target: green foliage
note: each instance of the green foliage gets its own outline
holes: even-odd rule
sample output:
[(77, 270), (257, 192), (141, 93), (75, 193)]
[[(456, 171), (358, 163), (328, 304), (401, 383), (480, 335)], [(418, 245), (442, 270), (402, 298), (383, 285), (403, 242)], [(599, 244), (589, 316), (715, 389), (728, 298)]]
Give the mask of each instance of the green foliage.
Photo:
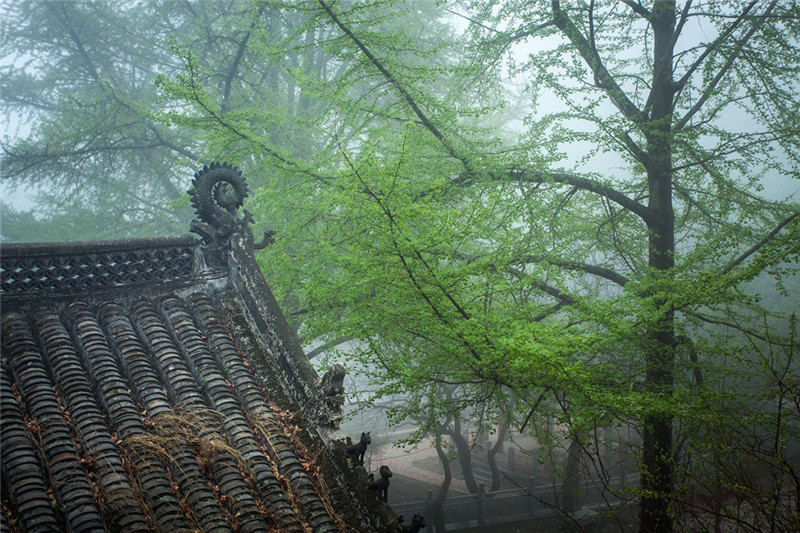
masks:
[[(476, 1), (458, 3), (414, 1), (333, 2), (309, 0), (290, 4), (235, 2), (224, 8), (201, 2), (188, 15), (178, 3), (144, 4), (154, 17), (172, 9), (187, 29), (162, 44), (144, 96), (134, 98), (106, 73), (85, 91), (68, 93), (81, 113), (42, 122), (41, 135), (14, 147), (41, 151), (43, 139), (58, 143), (57, 124), (73, 137), (88, 116), (94, 125), (121, 101), (132, 132), (152, 132), (189, 152), (238, 164), (259, 186), (248, 206), (262, 226), (279, 230), (276, 242), (258, 255), (261, 267), (302, 336), (311, 343), (354, 342), (358, 348), (345, 354), (350, 370), (369, 376), (376, 391), (373, 402), (402, 390), (406, 400), (388, 413), (394, 423), (410, 417), (422, 423), (414, 438), (441, 435), (446, 424), (466, 418), (487, 425), (503, 414), (513, 426), (525, 426), (533, 413), (556, 420), (564, 434), (539, 436), (587, 441), (598, 427), (629, 425), (642, 435), (642, 529), (670, 530), (681, 488), (711, 479), (690, 463), (709, 454), (735, 485), (743, 478), (730, 469), (745, 446), (758, 447), (762, 435), (745, 428), (764, 425), (788, 441), (796, 428), (768, 403), (770, 397), (791, 398), (796, 384), (785, 377), (796, 371), (794, 330), (776, 332), (797, 293), (800, 228), (797, 203), (770, 184), (796, 181), (800, 159), (797, 110), (798, 10), (794, 3), (705, 2), (677, 7), (669, 2), (560, 2)], [(783, 447), (774, 445), (765, 464), (771, 476), (791, 476)], [(729, 428), (743, 448), (725, 456), (736, 442), (713, 443)], [(767, 302), (754, 292), (779, 287)], [(29, 73), (20, 71), (12, 83), (22, 87)]]
[[(298, 309), (304, 336), (321, 341), (357, 338), (363, 347), (351, 357), (372, 374), (382, 395), (400, 389), (411, 394), (406, 415), (435, 407), (442, 419), (513, 404), (520, 419), (541, 394), (553, 398), (540, 408), (553, 409), (577, 431), (615, 418), (626, 421), (687, 415), (694, 392), (677, 369), (690, 368), (677, 346), (661, 346), (653, 332), (696, 337), (699, 326), (725, 324), (725, 313), (748, 314), (759, 302), (744, 297), (741, 288), (767, 269), (793, 268), (797, 260), (795, 205), (757, 197), (760, 177), (796, 174), (796, 128), (790, 120), (764, 122), (765, 112), (794, 116), (785, 105), (793, 56), (783, 53), (766, 79), (756, 58), (770, 38), (780, 49), (794, 49), (797, 43), (774, 27), (797, 25), (789, 10), (771, 20), (747, 17), (749, 7), (730, 7), (726, 13), (744, 13), (741, 19), (704, 13), (721, 38), (680, 50), (673, 58), (674, 95), (666, 115), (653, 109), (651, 26), (641, 23), (641, 14), (616, 2), (583, 4), (565, 13), (547, 4), (470, 2), (467, 28), (451, 46), (444, 47), (443, 11), (416, 3), (358, 3), (346, 7), (311, 1), (286, 10), (302, 22), (280, 42), (255, 32), (250, 46), (266, 63), (286, 48), (298, 54), (289, 76), (313, 113), (303, 115), (274, 105), (227, 112), (204, 78), (210, 73), (189, 49), (176, 49), (186, 73), (159, 82), (166, 95), (185, 104), (163, 115), (172, 123), (207, 131), (209, 142), (268, 177), (250, 207), (282, 232), (276, 244), (262, 254), (262, 266), (289, 308)], [(525, 77), (532, 104), (523, 122), (528, 129), (515, 139), (502, 130), (504, 60), (516, 78)], [(663, 175), (669, 176), (669, 216), (653, 205), (648, 193)], [(468, 392), (450, 403), (429, 397), (430, 383), (457, 384)], [(743, 109), (762, 130), (730, 128), (724, 111)], [(508, 52), (528, 39), (536, 46), (526, 60)], [(645, 376), (662, 364), (668, 378), (660, 386)], [(675, 236), (664, 248), (656, 248), (664, 223)], [(319, 49), (326, 54), (325, 68), (311, 68)], [(726, 38), (734, 33), (747, 45), (731, 49)], [(668, 258), (668, 268), (653, 260), (653, 254)]]
[[(239, 81), (229, 64), (239, 42), (229, 37), (235, 22), (252, 7), (248, 1), (226, 3), (136, 2), (85, 1), (23, 1), (10, 3), (2, 13), (4, 39), (0, 54), (3, 58), (3, 121), (6, 131), (2, 140), (4, 185), (8, 188), (24, 187), (35, 192), (35, 219), (62, 229), (59, 240), (185, 233), (191, 215), (189, 209), (173, 210), (167, 204), (180, 198), (188, 186), (191, 168), (218, 155), (207, 152), (193, 131), (164, 124), (158, 116), (156, 77), (182, 68), (171, 44), (191, 43), (217, 73), (203, 81), (214, 83), (226, 77)], [(16, 217), (8, 216), (4, 222), (4, 235), (13, 234), (26, 241), (46, 238), (39, 232), (25, 233), (30, 226), (16, 226)]]

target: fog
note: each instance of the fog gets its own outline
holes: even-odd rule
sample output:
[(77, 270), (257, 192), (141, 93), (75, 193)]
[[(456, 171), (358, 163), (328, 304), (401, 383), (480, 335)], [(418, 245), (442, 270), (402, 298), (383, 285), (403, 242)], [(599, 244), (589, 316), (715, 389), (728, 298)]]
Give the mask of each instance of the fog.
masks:
[(230, 161), (248, 178), (255, 233), (275, 229), (275, 243), (258, 254), (262, 272), (321, 376), (336, 361), (346, 367), (345, 419), (335, 438), (373, 437), (364, 464), (370, 474), (387, 464), (395, 474), (389, 502), (397, 514), (429, 516), (429, 531), (538, 530), (632, 531), (656, 523), (660, 529), (756, 531), (796, 526), (800, 480), (800, 389), (796, 314), (800, 293), (800, 150), (797, 112), (800, 11), (794, 3), (679, 2), (667, 26), (671, 40), (658, 33), (660, 3), (592, 2), (561, 9), (559, 3), (473, 2), (314, 2), (308, 3), (39, 1), (7, 3), (2, 11), (2, 166), (0, 236), (3, 242), (98, 240), (188, 233), (194, 214), (187, 195), (194, 172), (212, 161)]

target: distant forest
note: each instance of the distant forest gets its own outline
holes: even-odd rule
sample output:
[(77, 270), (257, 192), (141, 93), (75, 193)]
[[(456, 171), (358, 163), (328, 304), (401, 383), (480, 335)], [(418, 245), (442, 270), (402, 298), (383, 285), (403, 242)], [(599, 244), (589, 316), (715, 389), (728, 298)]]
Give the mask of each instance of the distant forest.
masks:
[[(416, 429), (407, 442), (432, 442), (445, 466), (465, 457), (459, 427), (464, 421), (534, 436), (543, 448), (567, 450), (566, 485), (581, 471), (602, 485), (609, 480), (599, 450), (610, 446), (636, 465), (640, 485), (628, 487), (624, 500), (636, 507), (638, 531), (800, 531), (800, 344), (797, 339), (800, 251), (800, 5), (795, 1), (740, 0), (430, 1), (424, 0), (18, 1), (2, 4), (2, 242), (88, 240), (187, 233), (192, 214), (187, 193), (194, 171), (215, 160), (236, 165), (248, 179), (256, 234), (275, 229), (275, 242), (257, 254), (262, 270), (318, 367), (339, 361), (370, 384), (363, 405), (392, 403), (385, 415), (391, 423), (412, 422)], [(439, 509), (448, 495), (449, 477), (435, 498)], [(14, 203), (27, 192), (25, 207)]]

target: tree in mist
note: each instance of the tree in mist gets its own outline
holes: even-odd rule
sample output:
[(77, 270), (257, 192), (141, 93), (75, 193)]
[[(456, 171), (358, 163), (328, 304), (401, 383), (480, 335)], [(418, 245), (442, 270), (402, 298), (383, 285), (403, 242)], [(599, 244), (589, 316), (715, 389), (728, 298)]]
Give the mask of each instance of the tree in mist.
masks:
[[(558, 437), (586, 448), (598, 426), (630, 425), (641, 433), (641, 445), (631, 444), (639, 465), (640, 530), (667, 531), (693, 507), (682, 500), (684, 487), (718, 478), (729, 490), (743, 485), (734, 460), (753, 446), (769, 474), (769, 499), (756, 484), (735, 494), (742, 506), (710, 510), (718, 515), (762, 502), (759, 516), (772, 528), (797, 522), (800, 513), (780, 503), (797, 499), (797, 468), (785, 443), (798, 428), (797, 369), (794, 329), (772, 330), (778, 317), (747, 291), (747, 284), (763, 273), (778, 277), (796, 272), (800, 242), (797, 203), (762, 197), (763, 179), (798, 178), (798, 6), (790, 2), (576, 2), (340, 2), (311, 0), (284, 5), (256, 1), (229, 17), (213, 17), (215, 3), (184, 4), (196, 7), (199, 42), (179, 38), (158, 69), (158, 102), (144, 116), (179, 149), (229, 159), (258, 179), (261, 185), (250, 205), (258, 220), (280, 230), (276, 243), (261, 253), (262, 267), (305, 338), (331, 345), (345, 339), (357, 339), (361, 348), (347, 357), (377, 384), (376, 400), (402, 390), (408, 403), (388, 412), (394, 422), (410, 417), (423, 421), (419, 435), (439, 436), (445, 424), (466, 418), (486, 426), (506, 415), (520, 428), (534, 415), (551, 416), (568, 430)], [(740, 437), (737, 454), (713, 445), (715, 437), (729, 432)], [(85, 81), (93, 78), (74, 41), (68, 48)], [(516, 99), (502, 84), (508, 75), (522, 85)], [(114, 99), (101, 88), (89, 108)], [(743, 389), (747, 375), (764, 388)], [(438, 392), (439, 384), (457, 391), (449, 397)], [(735, 422), (738, 411), (754, 424)], [(48, 143), (53, 133), (32, 139)]]
[[(148, 230), (170, 228), (174, 234), (184, 225), (166, 205), (182, 196), (182, 186), (175, 178), (175, 168), (192, 155), (193, 146), (175, 132), (156, 124), (148, 114), (155, 96), (154, 73), (174, 65), (167, 41), (178, 13), (169, 4), (144, 8), (105, 2), (20, 2), (4, 8), (3, 87), (4, 121), (10, 135), (3, 138), (3, 180), (39, 191), (37, 220), (45, 219), (39, 235), (74, 212), (76, 220), (85, 218), (87, 214), (104, 213), (113, 223), (72, 227), (83, 238), (99, 238)], [(37, 230), (36, 225), (27, 225), (28, 234)], [(5, 228), (5, 235), (14, 228)]]
[[(217, 119), (216, 136), (260, 159), (265, 173), (285, 173), (260, 190), (254, 205), (263, 217), (286, 217), (281, 240), (263, 256), (272, 281), (305, 301), (304, 334), (326, 340), (355, 337), (366, 346), (357, 355), (385, 393), (400, 389), (411, 396), (407, 406), (391, 416), (436, 411), (441, 419), (469, 414), (489, 420), (501, 410), (523, 420), (532, 409), (553, 411), (578, 442), (595, 426), (630, 422), (640, 430), (640, 530), (671, 531), (679, 505), (674, 464), (683, 459), (672, 438), (688, 426), (705, 427), (718, 413), (715, 401), (726, 377), (712, 332), (719, 325), (762, 338), (758, 303), (741, 289), (761, 272), (797, 262), (797, 207), (759, 196), (762, 177), (797, 177), (797, 7), (787, 3), (639, 2), (470, 2), (444, 7), (469, 25), (457, 43), (445, 47), (437, 32), (414, 36), (421, 4), (337, 3), (320, 0), (295, 6), (327, 39), (302, 41), (339, 57), (343, 69), (325, 85), (314, 75), (301, 80), (326, 95), (316, 124), (330, 141), (304, 161), (293, 161), (248, 126), (267, 118), (256, 110), (233, 125)], [(508, 63), (534, 103), (518, 138), (498, 133), (496, 116), (502, 114), (501, 74)], [(176, 94), (195, 106), (190, 116), (210, 119), (196, 81), (190, 75)], [(469, 391), (456, 401), (429, 395), (432, 383), (445, 383)], [(429, 24), (441, 24), (445, 11), (427, 14)], [(526, 59), (511, 52), (529, 42)], [(770, 347), (792, 342), (773, 338)]]
[[(13, 205), (4, 204), (4, 240), (75, 240), (186, 232), (191, 214), (184, 196), (194, 167), (231, 152), (228, 146), (216, 146), (192, 129), (164, 119), (170, 105), (158, 100), (157, 79), (183, 70), (181, 47), (189, 45), (203, 65), (202, 84), (213, 91), (220, 107), (230, 113), (253, 105), (284, 110), (292, 117), (301, 117), (300, 110), (310, 108), (310, 100), (302, 95), (292, 77), (299, 60), (293, 50), (271, 50), (266, 61), (248, 46), (252, 35), (258, 32), (263, 42), (278, 39), (303, 22), (303, 16), (285, 15), (264, 4), (253, 10), (251, 1), (202, 2), (23, 1), (10, 3), (3, 11), (3, 79), (0, 93), (3, 103), (3, 177), (5, 186), (32, 190), (34, 194), (34, 210), (19, 214)], [(303, 128), (290, 129), (271, 122), (268, 132), (279, 146), (298, 144)], [(321, 54), (315, 55), (316, 63), (323, 63)]]

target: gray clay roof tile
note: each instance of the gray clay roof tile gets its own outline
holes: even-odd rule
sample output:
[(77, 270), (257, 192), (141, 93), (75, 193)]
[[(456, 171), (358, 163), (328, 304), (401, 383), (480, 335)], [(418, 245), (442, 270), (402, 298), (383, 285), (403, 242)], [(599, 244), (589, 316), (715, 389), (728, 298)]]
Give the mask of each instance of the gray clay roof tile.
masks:
[[(236, 216), (212, 217), (213, 205), (204, 205), (191, 229), (203, 236), (203, 244), (190, 236), (80, 243), (3, 244), (0, 266), (0, 295), (2, 299), (2, 363), (0, 367), (1, 446), (3, 495), (0, 532), (101, 531), (214, 532), (322, 532), (391, 530), (391, 514), (385, 506), (369, 508), (352, 487), (367, 477), (344, 464), (343, 444), (323, 442), (321, 426), (327, 418), (318, 378), (290, 331), (254, 260), (252, 232)], [(228, 165), (212, 165), (195, 175), (193, 199), (214, 190), (209, 178), (227, 180), (246, 192), (240, 173)], [(205, 225), (220, 222), (229, 225), (215, 229)]]
[[(185, 271), (187, 250), (198, 252), (184, 240), (152, 242), (145, 255), (132, 245), (131, 258), (120, 244), (55, 246), (50, 256), (43, 245), (32, 245), (30, 257), (24, 257), (25, 246), (14, 247), (3, 266), (2, 365), (2, 471), (8, 491), (7, 511), (22, 531), (245, 531), (341, 531), (346, 525), (334, 511), (331, 497), (302, 464), (308, 452), (291, 434), (276, 411), (309, 393), (291, 390), (290, 380), (281, 381), (289, 355), (282, 354), (284, 366), (261, 374), (255, 372), (248, 349), (235, 339), (228, 315), (240, 305), (229, 288), (212, 289), (203, 275), (190, 280)], [(92, 279), (52, 280), (47, 275), (63, 278), (64, 265), (94, 264)], [(275, 332), (263, 345), (275, 352), (283, 348)], [(161, 268), (152, 257), (169, 261), (180, 258), (179, 268)], [(36, 284), (20, 268), (37, 268)], [(152, 250), (157, 245), (179, 249), (173, 252)], [(137, 274), (134, 264), (150, 270), (144, 275)], [(249, 350), (260, 346), (250, 338)]]

